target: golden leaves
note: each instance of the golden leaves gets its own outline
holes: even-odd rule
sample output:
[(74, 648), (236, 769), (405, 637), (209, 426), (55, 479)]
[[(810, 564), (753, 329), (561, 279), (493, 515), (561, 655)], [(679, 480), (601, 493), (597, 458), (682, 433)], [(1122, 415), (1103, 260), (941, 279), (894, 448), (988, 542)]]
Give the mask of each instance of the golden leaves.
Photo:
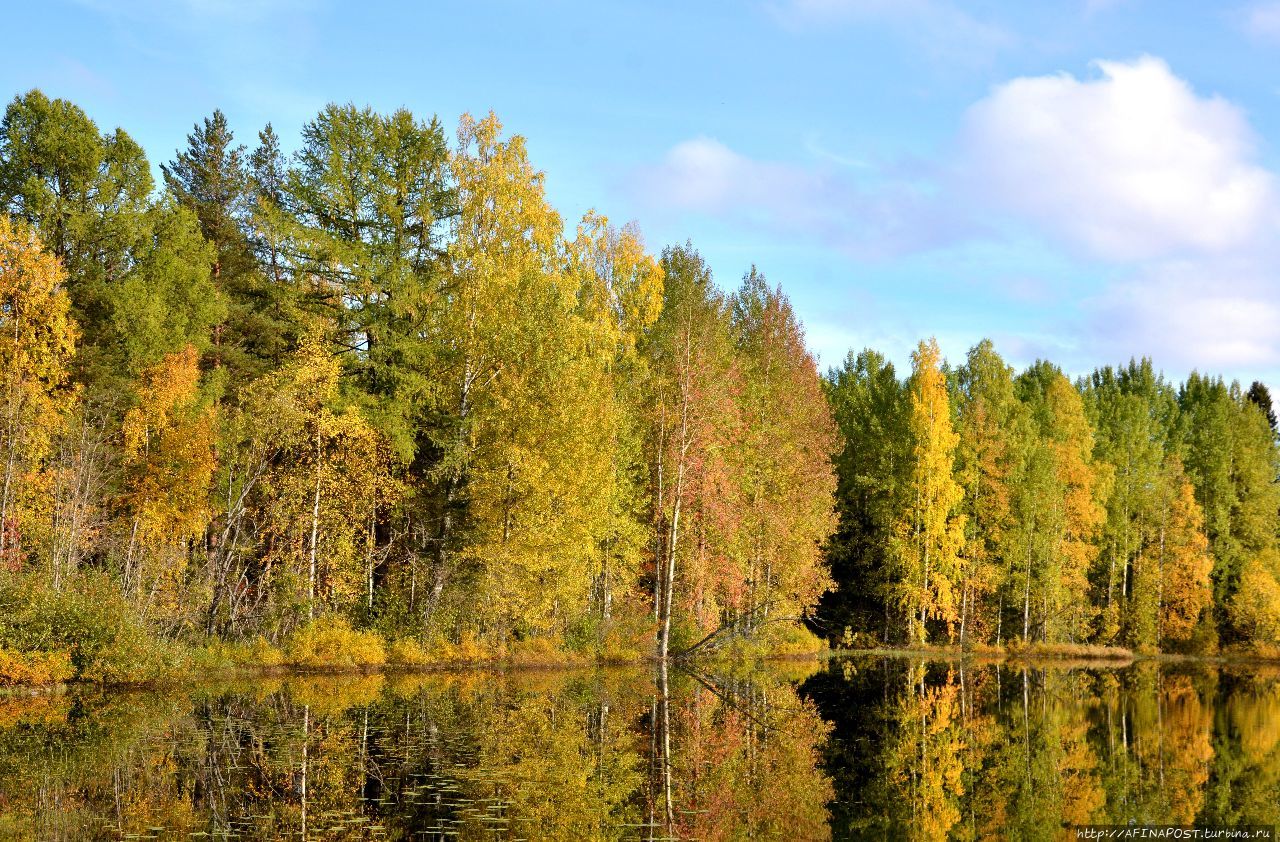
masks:
[(195, 347), (187, 346), (145, 370), (138, 391), (138, 403), (127, 412), (122, 427), (129, 478), (126, 499), (133, 514), (136, 538), (147, 551), (163, 558), (178, 545), (201, 534), (209, 518), (208, 491), (216, 470), (214, 415), (213, 408), (202, 404), (199, 390), (200, 372)]

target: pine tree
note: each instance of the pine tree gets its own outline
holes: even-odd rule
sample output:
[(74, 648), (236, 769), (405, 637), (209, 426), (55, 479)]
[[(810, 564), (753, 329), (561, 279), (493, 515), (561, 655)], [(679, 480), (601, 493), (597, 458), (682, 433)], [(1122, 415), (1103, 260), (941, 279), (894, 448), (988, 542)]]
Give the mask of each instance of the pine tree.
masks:
[(1273, 433), (1277, 432), (1277, 418), (1271, 395), (1267, 386), (1259, 381), (1253, 381), (1246, 395), (1248, 400), (1262, 411)]
[(217, 109), (188, 135), (186, 149), (178, 152), (172, 162), (160, 165), (166, 186), (178, 205), (194, 212), (204, 238), (213, 246), (212, 279), (228, 307), (224, 319), (213, 328), (210, 365), (229, 367), (228, 380), (237, 385), (265, 372), (276, 361), (278, 340), (272, 335), (281, 327), (272, 316), (278, 290), (257, 263), (249, 237), (253, 215), (254, 184), (244, 146), (236, 145), (224, 114)]
[(831, 370), (825, 378), (825, 390), (837, 426), (840, 449), (833, 458), (837, 481), (835, 500), (838, 523), (824, 550), (837, 587), (827, 592), (820, 601), (818, 617), (830, 636), (850, 643), (856, 635), (873, 632), (883, 642), (888, 642), (893, 618), (889, 610), (893, 601), (888, 550), (894, 520), (904, 507), (908, 473), (911, 465), (910, 444), (906, 426), (909, 415), (909, 393), (897, 378), (892, 363), (868, 348), (855, 357), (851, 352), (841, 367)]

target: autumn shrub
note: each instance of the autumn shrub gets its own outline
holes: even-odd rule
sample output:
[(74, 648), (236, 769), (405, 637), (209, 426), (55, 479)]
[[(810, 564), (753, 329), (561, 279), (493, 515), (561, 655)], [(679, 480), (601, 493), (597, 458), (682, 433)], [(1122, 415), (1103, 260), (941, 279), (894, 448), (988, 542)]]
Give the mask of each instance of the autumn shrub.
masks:
[(491, 660), (495, 654), (483, 644), (474, 632), (467, 630), (462, 633), (457, 644), (443, 647), (447, 652), (450, 660), (461, 663), (476, 663), (486, 660)]
[(555, 638), (547, 636), (534, 636), (511, 642), (507, 646), (502, 660), (515, 666), (537, 666), (580, 665), (588, 663), (594, 659), (594, 652), (579, 650), (571, 650), (565, 646), (563, 642)]
[(22, 653), (66, 653), (77, 680), (122, 684), (152, 682), (171, 678), (182, 672), (186, 649), (161, 637), (131, 609), (117, 587), (105, 576), (87, 573), (65, 581), (60, 589), (51, 588), (44, 580), (33, 575), (9, 576), (0, 581), (0, 646)]
[(188, 664), (193, 670), (204, 672), (228, 671), (242, 669), (271, 668), (283, 665), (285, 660), (285, 654), (262, 636), (258, 636), (249, 641), (229, 641), (218, 639), (212, 639), (192, 653)]
[(302, 626), (292, 635), (285, 647), (285, 661), (292, 666), (314, 669), (333, 669), (381, 666), (387, 662), (387, 653), (382, 640), (375, 632), (354, 630), (346, 619), (339, 617), (327, 617), (317, 619)]
[(1016, 638), (1005, 643), (1004, 652), (1007, 656), (1015, 658), (1078, 658), (1108, 660), (1124, 660), (1131, 659), (1135, 653), (1131, 650), (1123, 647), (1097, 644), (1028, 642), (1024, 643)]
[(562, 649), (567, 656), (566, 661), (592, 660), (611, 664), (634, 663), (654, 656), (657, 625), (650, 607), (620, 599), (615, 602), (610, 616), (605, 618), (597, 611), (583, 612), (568, 625), (564, 632)]
[(151, 634), (139, 624), (131, 626), (77, 671), (77, 679), (85, 681), (106, 684), (144, 684), (170, 682), (186, 676), (189, 651), (179, 644)]
[(873, 631), (863, 630), (856, 630), (850, 626), (845, 626), (839, 640), (839, 647), (846, 649), (876, 649), (882, 644), (881, 638)]
[(425, 666), (439, 661), (416, 637), (402, 637), (391, 642), (387, 647), (387, 663), (395, 666), (412, 667)]
[(642, 609), (634, 608), (630, 610), (617, 612), (604, 626), (604, 635), (597, 654), (598, 659), (604, 663), (617, 664), (637, 662), (654, 657), (657, 625), (650, 612)]
[(73, 677), (74, 673), (69, 654), (64, 652), (17, 652), (0, 648), (0, 686), (29, 685), (41, 685), (64, 682)]
[(277, 647), (272, 644), (264, 637), (259, 635), (242, 650), (245, 656), (244, 664), (265, 667), (274, 667), (282, 665), (285, 659), (284, 653)]
[(612, 619), (606, 620), (596, 611), (585, 611), (579, 613), (568, 622), (563, 635), (564, 644), (566, 648), (574, 652), (585, 652), (593, 650), (599, 646), (602, 642), (607, 626), (611, 624)]
[(763, 626), (751, 634), (744, 634), (727, 632), (708, 641), (691, 655), (726, 664), (744, 664), (768, 658), (787, 658), (808, 657), (827, 651), (827, 644), (799, 623), (776, 623)]
[(765, 654), (774, 657), (789, 657), (811, 655), (825, 652), (828, 648), (825, 641), (815, 635), (806, 627), (800, 623), (777, 623), (762, 630), (761, 640)]

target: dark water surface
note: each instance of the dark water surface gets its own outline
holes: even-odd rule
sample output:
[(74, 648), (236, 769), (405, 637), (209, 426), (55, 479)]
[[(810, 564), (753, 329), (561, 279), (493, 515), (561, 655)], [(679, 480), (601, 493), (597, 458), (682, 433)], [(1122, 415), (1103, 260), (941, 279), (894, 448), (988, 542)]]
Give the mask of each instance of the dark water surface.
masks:
[(1280, 673), (1145, 663), (1119, 669), (1065, 664), (1030, 667), (869, 658), (783, 664), (725, 674), (640, 669), (591, 672), (520, 672), (270, 679), (156, 692), (111, 692), (89, 689), (36, 697), (0, 697), (0, 838), (71, 839), (159, 838), (324, 839), (905, 839), (1064, 838), (1067, 824), (1093, 822), (1280, 824)]

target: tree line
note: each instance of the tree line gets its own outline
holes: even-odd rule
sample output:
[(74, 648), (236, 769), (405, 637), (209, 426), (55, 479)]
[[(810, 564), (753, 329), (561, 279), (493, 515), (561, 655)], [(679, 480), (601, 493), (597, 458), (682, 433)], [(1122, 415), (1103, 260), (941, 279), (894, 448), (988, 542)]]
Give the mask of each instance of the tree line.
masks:
[(834, 579), (843, 586), (824, 596), (819, 617), (832, 637), (867, 642), (979, 646), (1100, 644), (1149, 651), (1214, 652), (1232, 646), (1275, 647), (1280, 643), (1280, 554), (1277, 550), (1280, 463), (1275, 418), (1268, 389), (1256, 381), (1249, 389), (1195, 372), (1179, 385), (1166, 380), (1147, 359), (1097, 370), (1073, 382), (1057, 367), (1043, 360), (1017, 373), (986, 340), (973, 347), (958, 367), (944, 362), (934, 341), (919, 344), (909, 377), (899, 379), (892, 364), (874, 350), (851, 355), (824, 380), (842, 440), (837, 467), (839, 527), (826, 547)]
[(561, 648), (666, 655), (713, 647), (733, 638), (795, 638), (797, 617), (834, 641), (978, 646), (1099, 644), (1206, 652), (1241, 644), (1280, 645), (1280, 459), (1269, 393), (1198, 374), (1173, 385), (1145, 359), (1073, 380), (1047, 361), (1017, 373), (984, 341), (955, 368), (925, 341), (904, 380), (881, 354), (867, 350), (820, 377), (788, 299), (752, 266), (732, 293), (722, 292), (692, 243), (649, 253), (635, 224), (619, 227), (593, 210), (570, 228), (551, 205), (521, 137), (505, 135), (496, 117), (462, 117), (451, 141), (438, 119), (331, 104), (305, 125), (291, 155), (268, 124), (246, 148), (219, 111), (200, 121), (155, 181), (145, 152), (122, 129), (104, 132), (76, 105), (32, 90), (9, 103), (0, 126), (0, 552), (0, 649), (78, 649), (64, 613), (111, 604), (163, 640), (284, 640), (317, 623), (341, 623), (456, 650), (540, 640)]
[[(637, 228), (592, 212), (567, 231), (520, 136), (505, 135), (497, 117), (462, 117), (451, 141), (438, 119), (331, 104), (305, 125), (293, 155), (268, 124), (251, 148), (238, 143), (221, 111), (201, 120), (155, 181), (145, 151), (123, 130), (102, 131), (78, 106), (32, 90), (7, 105), (0, 131), (0, 575), (20, 591), (103, 593), (103, 581), (147, 628), (170, 640), (284, 638), (309, 623), (340, 619), (396, 637), (505, 643), (543, 638), (565, 646), (620, 646), (649, 638), (663, 657), (724, 630), (744, 636), (803, 613), (829, 585), (819, 544), (832, 529), (834, 426), (802, 328), (786, 297), (752, 267), (733, 293), (723, 293), (691, 243), (649, 254)], [(46, 646), (12, 620), (2, 624), (0, 645)]]

